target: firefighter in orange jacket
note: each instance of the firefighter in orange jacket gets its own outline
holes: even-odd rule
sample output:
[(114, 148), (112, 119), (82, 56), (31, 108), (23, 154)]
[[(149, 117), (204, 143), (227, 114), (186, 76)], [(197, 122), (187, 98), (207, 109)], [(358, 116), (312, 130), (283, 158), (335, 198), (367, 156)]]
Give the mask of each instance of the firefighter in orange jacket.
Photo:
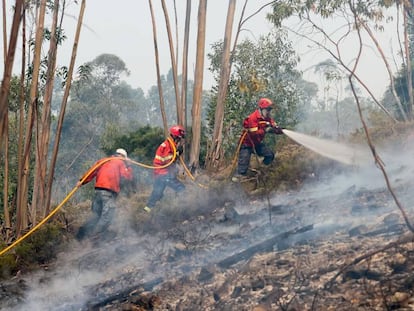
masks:
[(76, 238), (80, 240), (92, 235), (97, 235), (105, 231), (109, 226), (113, 218), (116, 206), (116, 199), (120, 190), (121, 179), (132, 181), (133, 177), (132, 168), (126, 165), (127, 153), (124, 149), (120, 148), (109, 158), (105, 158), (98, 160), (95, 164), (96, 168), (83, 182), (79, 182), (78, 186), (86, 184), (95, 179), (95, 195), (92, 204), (93, 215), (87, 222), (80, 227), (77, 233)]
[(239, 153), (237, 173), (232, 179), (234, 181), (239, 181), (241, 177), (246, 175), (249, 166), (251, 155), (253, 152), (260, 156), (264, 157), (263, 164), (267, 165), (271, 164), (275, 156), (274, 152), (263, 143), (266, 133), (283, 134), (282, 130), (271, 116), (271, 111), (273, 103), (269, 98), (261, 98), (258, 102), (258, 109), (256, 110), (245, 119), (243, 123), (244, 131), (241, 137), (241, 148)]
[(162, 198), (164, 191), (167, 186), (171, 188), (176, 192), (182, 192), (185, 188), (184, 184), (177, 178), (177, 171), (175, 163), (171, 163), (174, 157), (174, 149), (176, 153), (176, 160), (180, 156), (183, 151), (183, 147), (185, 135), (185, 129), (180, 125), (175, 125), (170, 128), (169, 131), (170, 136), (157, 148), (153, 163), (155, 167), (161, 167), (154, 169), (154, 180), (153, 189), (146, 206), (144, 208), (145, 211), (150, 212), (157, 202)]

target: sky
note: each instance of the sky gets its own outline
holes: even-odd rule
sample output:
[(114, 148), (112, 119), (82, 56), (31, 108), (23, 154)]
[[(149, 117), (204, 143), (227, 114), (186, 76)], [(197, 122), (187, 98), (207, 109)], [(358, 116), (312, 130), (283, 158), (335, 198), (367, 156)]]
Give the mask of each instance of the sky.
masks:
[[(101, 54), (107, 53), (116, 55), (124, 61), (130, 72), (130, 77), (122, 77), (134, 88), (141, 88), (146, 92), (151, 86), (156, 85), (156, 71), (152, 28), (149, 2), (144, 0), (119, 0), (115, 2), (111, 0), (92, 0), (87, 2), (84, 17), (84, 26), (81, 32), (77, 55), (76, 67), (92, 60)], [(372, 44), (366, 44), (364, 50), (361, 62), (357, 71), (376, 96), (381, 96), (389, 80), (385, 68)], [(314, 73), (314, 65), (328, 58), (328, 54), (314, 47), (308, 40), (290, 33), (290, 38), (301, 60), (297, 69), (304, 71), (304, 79), (318, 83), (322, 92), (325, 86), (322, 76)], [(211, 44), (223, 39), (228, 5), (228, 1), (218, 0), (209, 0), (207, 4), (206, 43), (206, 54), (209, 53)], [(63, 27), (68, 38), (65, 43), (58, 51), (58, 65), (69, 66), (73, 42), (80, 5), (73, 0), (69, 0)], [(169, 48), (164, 17), (160, 1), (153, 0), (152, 2), (157, 22), (157, 34), (161, 74), (166, 74), (171, 67)], [(271, 7), (266, 7), (245, 24), (239, 40), (246, 38), (256, 42), (261, 34), (268, 33), (273, 27), (265, 18)], [(192, 11), (189, 56), (189, 78), (193, 79), (192, 73), (195, 67), (195, 53), (198, 1), (192, 1)], [(392, 66), (397, 63), (401, 63), (394, 58), (398, 49), (395, 33), (392, 29), (387, 29), (379, 37), (382, 43), (388, 46), (384, 51), (388, 56)], [(186, 0), (177, 0), (177, 19), (179, 31), (178, 47), (179, 51), (179, 58), (178, 69), (182, 66), (181, 62)], [(356, 42), (348, 40), (340, 47), (350, 63), (356, 54)], [(270, 1), (256, 0), (248, 1), (245, 16), (250, 16)], [(204, 84), (202, 88), (207, 89), (214, 83), (212, 77), (208, 70), (208, 60), (205, 56)], [(337, 32), (342, 22), (338, 17), (333, 20), (325, 21), (333, 33)], [(172, 29), (175, 30), (175, 21), (172, 0), (166, 0), (169, 12), (169, 17)], [(237, 1), (233, 35), (239, 19), (244, 1)], [(286, 25), (292, 29), (301, 29), (298, 21), (289, 21)], [(19, 72), (19, 56), (15, 58), (15, 72)], [(8, 0), (6, 5), (10, 6), (15, 1)], [(12, 19), (10, 15), (8, 22)]]
[[(78, 65), (92, 60), (100, 54), (105, 53), (115, 54), (124, 60), (131, 73), (129, 78), (124, 79), (134, 87), (141, 87), (145, 91), (150, 87), (156, 84), (156, 71), (153, 38), (153, 33), (150, 10), (148, 1), (124, 0), (118, 0), (115, 5), (113, 0), (96, 0), (94, 1), (87, 1), (84, 18), (84, 27), (81, 34), (77, 60)], [(207, 4), (206, 43), (206, 55), (209, 51), (210, 44), (223, 39), (228, 5), (228, 1), (216, 0), (209, 0)], [(171, 67), (170, 54), (164, 16), (161, 5), (161, 1), (153, 0), (152, 4), (157, 22), (157, 37), (160, 56), (160, 72), (165, 75)], [(195, 67), (195, 53), (198, 1), (192, 1), (192, 14), (188, 69), (190, 79)], [(243, 31), (243, 37), (247, 36), (253, 40), (257, 40), (259, 34), (270, 30), (271, 26), (265, 19), (265, 10), (246, 25), (251, 31)], [(179, 69), (181, 69), (183, 34), (185, 18), (186, 0), (176, 0), (179, 32)], [(269, 1), (255, 0), (253, 4), (248, 5), (247, 14), (248, 16)], [(172, 0), (166, 0), (169, 10), (169, 17), (171, 28), (175, 31), (175, 21)], [(213, 81), (207, 69), (209, 61), (205, 58), (205, 71), (204, 82), (205, 88), (209, 87)], [(235, 25), (242, 8), (239, 0), (236, 10)], [(74, 3), (72, 12), (77, 16), (79, 9)], [(64, 56), (69, 60), (71, 49), (70, 45)], [(74, 20), (72, 28), (76, 26)]]

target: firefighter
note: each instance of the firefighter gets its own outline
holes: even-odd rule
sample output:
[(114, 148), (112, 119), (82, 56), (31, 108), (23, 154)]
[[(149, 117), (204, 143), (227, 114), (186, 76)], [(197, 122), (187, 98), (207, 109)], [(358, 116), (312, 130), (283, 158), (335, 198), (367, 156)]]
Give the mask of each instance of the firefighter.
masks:
[(283, 130), (277, 124), (271, 116), (271, 112), (273, 104), (271, 100), (267, 98), (260, 98), (258, 101), (258, 108), (246, 118), (244, 119), (243, 124), (244, 131), (241, 137), (241, 146), (238, 161), (238, 166), (236, 174), (232, 177), (232, 181), (237, 182), (244, 176), (246, 175), (250, 162), (251, 155), (253, 152), (263, 157), (263, 164), (267, 165), (271, 164), (274, 159), (275, 155), (273, 151), (263, 143), (264, 138), (266, 133), (283, 134)]
[(107, 230), (112, 221), (116, 206), (116, 199), (121, 189), (121, 180), (123, 179), (129, 181), (133, 181), (133, 175), (132, 168), (127, 165), (125, 161), (127, 158), (127, 153), (125, 149), (119, 148), (111, 157), (98, 160), (95, 164), (96, 168), (82, 183), (83, 178), (78, 183), (78, 187), (86, 184), (95, 179), (95, 193), (91, 208), (93, 213), (93, 214), (79, 229), (76, 235), (77, 240), (82, 240), (87, 237), (92, 236), (98, 236), (102, 233)]
[(148, 214), (155, 205), (163, 196), (164, 191), (167, 186), (171, 188), (177, 193), (183, 191), (185, 188), (184, 184), (177, 178), (177, 168), (175, 162), (171, 163), (174, 157), (174, 149), (176, 153), (176, 160), (182, 154), (185, 135), (185, 129), (180, 125), (174, 125), (169, 130), (169, 137), (157, 148), (153, 163), (154, 167), (161, 167), (154, 169), (154, 177), (153, 190), (144, 209)]

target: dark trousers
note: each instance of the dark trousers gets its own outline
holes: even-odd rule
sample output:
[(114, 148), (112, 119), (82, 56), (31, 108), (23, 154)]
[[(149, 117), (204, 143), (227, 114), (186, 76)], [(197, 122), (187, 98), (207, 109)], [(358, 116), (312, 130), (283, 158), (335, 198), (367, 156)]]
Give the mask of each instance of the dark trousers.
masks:
[(259, 156), (260, 156), (264, 157), (263, 162), (263, 164), (267, 165), (271, 164), (274, 159), (275, 155), (273, 151), (264, 144), (262, 143), (261, 143), (257, 145), (256, 144), (255, 148), (247, 146), (242, 145), (242, 146), (239, 153), (238, 164), (238, 174), (245, 175), (247, 172), (250, 162), (251, 155), (254, 151)]
[(76, 236), (77, 240), (81, 240), (88, 236), (100, 234), (107, 229), (112, 221), (114, 214), (116, 206), (116, 194), (110, 191), (102, 189), (95, 189), (95, 195), (91, 207), (93, 214), (79, 229)]
[(171, 188), (176, 192), (180, 192), (184, 190), (185, 188), (184, 184), (180, 181), (178, 179), (175, 175), (173, 176), (169, 174), (165, 175), (156, 175), (154, 178), (153, 190), (148, 200), (147, 205), (148, 207), (153, 208), (155, 205), (163, 196), (164, 191), (167, 186)]

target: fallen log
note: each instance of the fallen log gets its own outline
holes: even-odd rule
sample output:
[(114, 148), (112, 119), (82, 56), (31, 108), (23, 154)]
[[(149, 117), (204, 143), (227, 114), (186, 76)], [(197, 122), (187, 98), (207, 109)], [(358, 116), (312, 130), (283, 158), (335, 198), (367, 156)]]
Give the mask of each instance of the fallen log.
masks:
[(160, 277), (155, 279), (154, 279), (144, 283), (136, 284), (125, 289), (112, 295), (104, 297), (100, 297), (88, 302), (86, 308), (82, 309), (84, 311), (89, 311), (100, 310), (100, 308), (105, 306), (109, 304), (114, 301), (124, 301), (129, 296), (131, 292), (137, 292), (137, 289), (141, 289), (141, 292), (150, 291), (156, 286), (164, 281), (164, 279)]
[[(265, 241), (255, 245), (243, 251), (229, 257), (216, 264), (222, 268), (227, 268), (236, 263), (242, 260), (250, 258), (256, 253), (265, 252), (273, 249), (274, 245), (280, 241), (284, 240), (290, 236), (306, 232), (313, 229), (313, 224), (294, 229), (277, 235)], [(133, 285), (121, 291), (109, 296), (96, 298), (88, 302), (86, 308), (82, 311), (94, 311), (115, 301), (126, 301), (131, 292), (140, 293), (146, 291), (150, 291), (157, 285), (161, 284), (163, 281), (162, 277), (152, 280), (145, 283)], [(140, 288), (139, 292), (136, 291)]]
[(277, 235), (260, 243), (246, 249), (238, 253), (224, 259), (218, 262), (217, 265), (221, 268), (226, 269), (239, 262), (243, 260), (246, 260), (258, 253), (268, 252), (273, 250), (275, 244), (286, 239), (290, 236), (297, 234), (302, 233), (309, 231), (313, 229), (313, 224), (294, 229)]

